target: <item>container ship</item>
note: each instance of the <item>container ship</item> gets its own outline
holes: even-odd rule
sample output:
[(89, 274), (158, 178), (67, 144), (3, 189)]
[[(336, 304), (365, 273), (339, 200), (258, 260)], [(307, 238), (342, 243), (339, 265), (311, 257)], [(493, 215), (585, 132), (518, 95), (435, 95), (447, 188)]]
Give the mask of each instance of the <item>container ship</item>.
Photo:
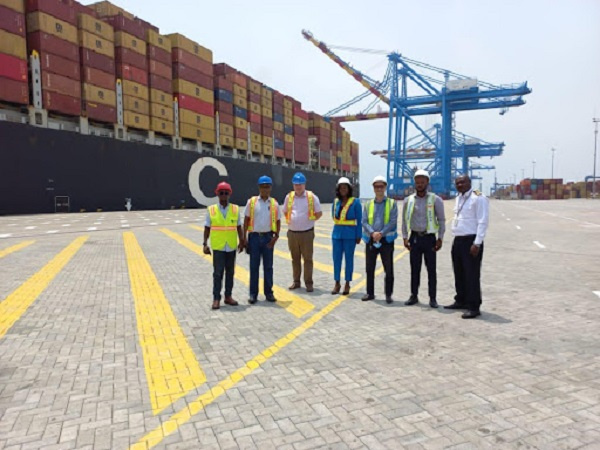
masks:
[(345, 175), (358, 185), (358, 146), (340, 124), (305, 109), (297, 100), (224, 63), (214, 63), (212, 50), (179, 33), (165, 35), (155, 26), (107, 1), (85, 6), (72, 0), (0, 0), (0, 191), (0, 214), (12, 214), (137, 209), (199, 208), (215, 202), (214, 187), (222, 179), (233, 184), (232, 202), (241, 204), (257, 192), (256, 181), (261, 174), (273, 177), (273, 196), (281, 201), (291, 188), (291, 178), (297, 170), (307, 175), (307, 186), (325, 202), (332, 202), (337, 178)]

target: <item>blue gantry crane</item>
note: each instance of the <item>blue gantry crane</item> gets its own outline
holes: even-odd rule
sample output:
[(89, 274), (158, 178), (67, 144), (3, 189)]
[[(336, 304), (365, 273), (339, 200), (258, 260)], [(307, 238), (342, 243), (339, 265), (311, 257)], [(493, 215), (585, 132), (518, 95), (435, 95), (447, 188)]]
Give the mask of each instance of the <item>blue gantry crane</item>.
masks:
[[(467, 139), (457, 146), (452, 144), (456, 137), (453, 131), (453, 118), (456, 113), (471, 110), (500, 109), (500, 114), (506, 113), (509, 108), (526, 104), (522, 97), (532, 92), (526, 82), (512, 85), (496, 85), (472, 78), (406, 57), (396, 52), (383, 52), (374, 50), (329, 46), (315, 38), (309, 31), (303, 30), (302, 35), (311, 42), (366, 88), (364, 93), (329, 112), (331, 119), (345, 122), (383, 118), (388, 118), (387, 161), (388, 195), (403, 196), (412, 183), (413, 170), (408, 163), (415, 158), (410, 153), (409, 124), (433, 151), (427, 166), (431, 174), (431, 185), (435, 192), (450, 195), (453, 189), (453, 158), (462, 157), (462, 170), (468, 171), (468, 158), (481, 157), (492, 151), (483, 144), (476, 145)], [(334, 53), (331, 48), (379, 54), (387, 53), (388, 65), (382, 81), (374, 80), (353, 67)], [(441, 115), (439, 132), (434, 140), (414, 119), (425, 115)], [(356, 115), (334, 116), (350, 106), (372, 96), (376, 96), (364, 111)], [(371, 112), (381, 101), (389, 106), (389, 112)], [(457, 156), (455, 151), (459, 151), (461, 156)]]

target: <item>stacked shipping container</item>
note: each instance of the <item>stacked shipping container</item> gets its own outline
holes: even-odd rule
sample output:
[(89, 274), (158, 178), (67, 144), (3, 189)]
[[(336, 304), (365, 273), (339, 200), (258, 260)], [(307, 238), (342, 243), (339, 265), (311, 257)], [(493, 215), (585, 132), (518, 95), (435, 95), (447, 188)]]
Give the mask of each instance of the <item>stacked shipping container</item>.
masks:
[(247, 98), (248, 94), (248, 80), (246, 76), (238, 72), (227, 75), (233, 83), (233, 104), (234, 126), (234, 136), (235, 140), (234, 145), (237, 149), (247, 151), (248, 147), (248, 102)]
[(23, 0), (0, 0), (0, 98), (5, 101), (20, 104), (28, 104), (29, 97), (28, 92), (28, 74), (25, 17), (25, 8)]
[(273, 136), (274, 132), (273, 111), (273, 89), (263, 85), (261, 88), (260, 102), (261, 106), (262, 124), (261, 132), (262, 134), (262, 154), (269, 157), (273, 156)]
[(214, 74), (214, 92), (215, 110), (218, 115), (219, 121), (219, 144), (228, 147), (234, 147), (234, 127), (233, 104), (233, 83), (230, 78), (230, 75), (234, 74), (236, 70), (225, 64), (217, 64), (213, 66)]
[(283, 115), (284, 123), (284, 155), (285, 159), (291, 161), (293, 158), (293, 104), (294, 99), (288, 96), (284, 96), (283, 102), (284, 106), (284, 111)]
[(172, 48), (170, 38), (160, 35), (156, 30), (148, 29), (146, 33), (148, 65), (148, 80), (150, 107), (150, 130), (167, 135), (174, 135), (173, 88), (171, 62)]
[(250, 130), (250, 149), (253, 154), (257, 154), (259, 155), (263, 153), (262, 119), (261, 98), (262, 87), (260, 83), (250, 78), (248, 80), (247, 98), (248, 102), (248, 119)]
[(274, 156), (278, 158), (285, 158), (285, 136), (284, 127), (285, 129), (284, 120), (284, 95), (277, 91), (273, 91), (273, 118), (274, 140), (273, 144), (274, 150)]
[(316, 145), (319, 150), (319, 159), (321, 167), (325, 167), (327, 168), (331, 167), (331, 123), (327, 121), (321, 116), (313, 112), (309, 113), (309, 135), (315, 137), (316, 141)]
[(294, 157), (295, 161), (304, 164), (308, 163), (310, 158), (308, 142), (308, 113), (302, 109), (300, 102), (294, 99), (292, 103), (293, 121), (294, 149)]

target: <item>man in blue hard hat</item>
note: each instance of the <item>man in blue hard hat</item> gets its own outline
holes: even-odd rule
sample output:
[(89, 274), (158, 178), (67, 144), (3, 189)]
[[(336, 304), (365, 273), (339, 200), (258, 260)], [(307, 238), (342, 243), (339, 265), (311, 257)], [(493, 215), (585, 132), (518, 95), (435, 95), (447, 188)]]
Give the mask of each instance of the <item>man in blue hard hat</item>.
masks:
[(249, 303), (253, 304), (257, 302), (259, 287), (259, 272), (261, 257), (263, 262), (264, 280), (264, 294), (267, 301), (272, 302), (276, 301), (273, 291), (273, 258), (274, 248), (279, 236), (281, 220), (279, 206), (276, 200), (270, 196), (272, 187), (272, 179), (267, 176), (262, 176), (258, 179), (259, 195), (249, 198), (245, 209), (244, 230), (244, 236), (250, 257), (250, 278)]
[(322, 215), (321, 205), (318, 197), (312, 192), (306, 190), (306, 176), (298, 171), (292, 178), (294, 190), (287, 195), (284, 201), (283, 209), (288, 227), (287, 237), (289, 250), (292, 257), (293, 275), (293, 282), (288, 288), (292, 290), (300, 288), (300, 278), (302, 271), (302, 259), (304, 259), (304, 280), (307, 292), (313, 292), (313, 256), (314, 224)]

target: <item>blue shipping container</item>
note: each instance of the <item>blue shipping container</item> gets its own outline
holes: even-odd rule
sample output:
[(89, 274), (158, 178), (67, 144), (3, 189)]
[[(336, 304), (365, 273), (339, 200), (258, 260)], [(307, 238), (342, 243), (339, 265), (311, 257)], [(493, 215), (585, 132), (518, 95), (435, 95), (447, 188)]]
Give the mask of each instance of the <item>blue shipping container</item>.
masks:
[(233, 109), (234, 113), (234, 116), (237, 117), (244, 118), (242, 119), (248, 120), (248, 114), (247, 109), (242, 108), (234, 105)]
[(233, 103), (233, 96), (232, 92), (222, 89), (215, 89), (214, 92), (215, 100), (220, 101), (224, 101), (229, 103)]
[(287, 125), (285, 125), (284, 128), (284, 132), (287, 134), (293, 134), (293, 126)]
[(278, 122), (284, 123), (284, 118), (283, 114), (273, 112), (273, 121)]

